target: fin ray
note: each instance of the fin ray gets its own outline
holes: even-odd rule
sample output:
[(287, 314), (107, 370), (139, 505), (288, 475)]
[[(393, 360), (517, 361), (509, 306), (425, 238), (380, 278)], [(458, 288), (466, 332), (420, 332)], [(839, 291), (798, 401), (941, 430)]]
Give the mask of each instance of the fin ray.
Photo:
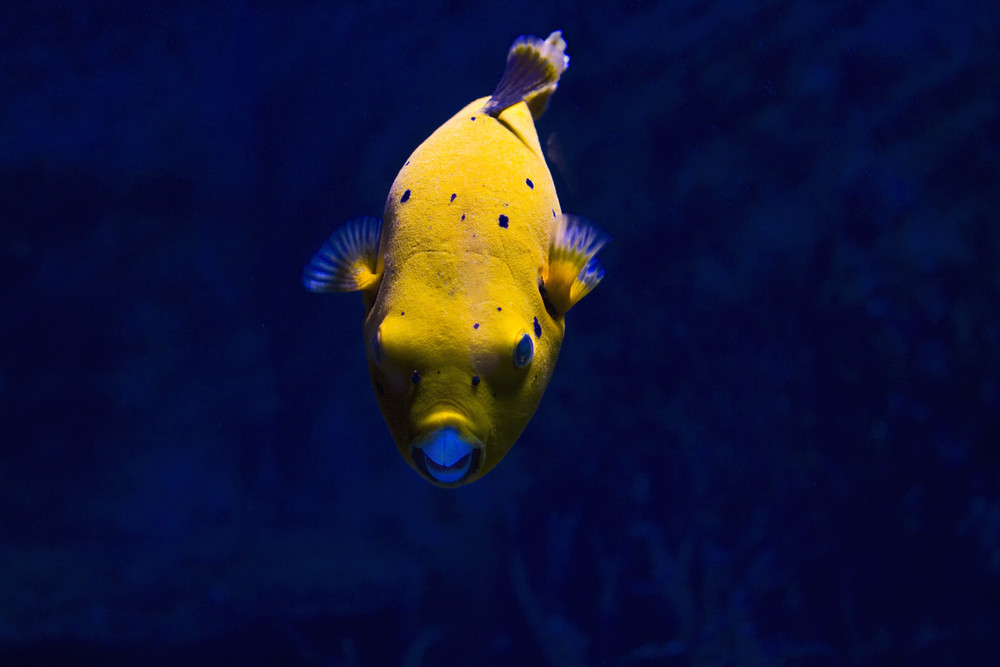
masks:
[(576, 303), (596, 287), (604, 277), (605, 269), (595, 254), (611, 240), (610, 236), (595, 224), (578, 217), (562, 214), (554, 222), (552, 238), (550, 245), (548, 270), (544, 280), (545, 296), (557, 312), (564, 314)]
[(549, 98), (556, 88), (560, 77), (569, 64), (569, 57), (565, 53), (566, 43), (559, 30), (552, 32), (545, 41), (537, 37), (523, 35), (516, 40), (509, 51), (505, 70), (495, 90), (482, 111), (496, 118), (503, 110), (522, 101), (526, 101), (535, 120), (546, 110)]
[(303, 270), (302, 279), (304, 286), (310, 291), (319, 293), (328, 292), (346, 292), (370, 289), (377, 284), (379, 276), (375, 272), (377, 263), (381, 221), (373, 217), (359, 217), (349, 221), (337, 229), (323, 244)]

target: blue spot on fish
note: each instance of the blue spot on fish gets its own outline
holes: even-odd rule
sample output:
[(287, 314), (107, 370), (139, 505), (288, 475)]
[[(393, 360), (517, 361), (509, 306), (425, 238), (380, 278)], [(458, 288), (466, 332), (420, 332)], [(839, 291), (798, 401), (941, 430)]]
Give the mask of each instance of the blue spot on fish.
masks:
[(408, 188), (403, 194), (400, 199), (400, 203), (404, 203), (409, 199), (410, 195), (410, 191)]
[(508, 228), (508, 224), (509, 220), (508, 216), (501, 214), (499, 217), (499, 226), (502, 228)]

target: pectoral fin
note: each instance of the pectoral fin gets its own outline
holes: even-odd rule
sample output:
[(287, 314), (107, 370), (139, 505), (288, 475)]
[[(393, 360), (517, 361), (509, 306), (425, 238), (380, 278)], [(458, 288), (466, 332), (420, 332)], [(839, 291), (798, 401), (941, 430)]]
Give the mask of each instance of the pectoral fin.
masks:
[(543, 281), (545, 296), (558, 313), (564, 314), (600, 282), (605, 273), (602, 263), (594, 256), (611, 239), (606, 233), (594, 224), (577, 217), (563, 214), (557, 217), (553, 225), (553, 232), (550, 244), (548, 269)]
[(335, 231), (304, 268), (302, 278), (304, 286), (312, 292), (339, 292), (364, 291), (376, 287), (380, 276), (376, 272), (381, 222), (377, 217), (359, 217), (349, 221)]

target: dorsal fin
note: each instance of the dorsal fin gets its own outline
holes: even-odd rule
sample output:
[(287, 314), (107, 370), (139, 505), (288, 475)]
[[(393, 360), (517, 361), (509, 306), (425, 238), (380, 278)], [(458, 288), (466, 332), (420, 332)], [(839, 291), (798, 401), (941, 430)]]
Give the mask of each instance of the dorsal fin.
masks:
[(552, 32), (545, 41), (535, 36), (521, 36), (516, 39), (509, 51), (505, 70), (495, 90), (483, 109), (484, 113), (497, 117), (503, 110), (522, 101), (527, 103), (535, 120), (545, 112), (549, 98), (556, 88), (561, 74), (568, 66), (570, 57), (565, 54), (566, 43), (559, 30)]

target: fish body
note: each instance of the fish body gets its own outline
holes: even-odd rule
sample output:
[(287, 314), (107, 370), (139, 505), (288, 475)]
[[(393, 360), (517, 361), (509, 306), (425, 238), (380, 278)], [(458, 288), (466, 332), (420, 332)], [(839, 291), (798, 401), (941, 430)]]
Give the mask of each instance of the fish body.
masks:
[(381, 222), (374, 218), (355, 219), (333, 234), (303, 271), (305, 287), (318, 292), (361, 290), (365, 298), (364, 336), (372, 384), (389, 429), (403, 458), (426, 479), (439, 486), (456, 486), (476, 480), (495, 466), (511, 448), (533, 415), (552, 374), (563, 337), (565, 312), (600, 281), (604, 270), (594, 255), (608, 239), (597, 227), (563, 214), (534, 126), (568, 61), (560, 32), (545, 39), (520, 37), (511, 49), (505, 73), (492, 96), (475, 99), (444, 123), (411, 154), (391, 186)]

